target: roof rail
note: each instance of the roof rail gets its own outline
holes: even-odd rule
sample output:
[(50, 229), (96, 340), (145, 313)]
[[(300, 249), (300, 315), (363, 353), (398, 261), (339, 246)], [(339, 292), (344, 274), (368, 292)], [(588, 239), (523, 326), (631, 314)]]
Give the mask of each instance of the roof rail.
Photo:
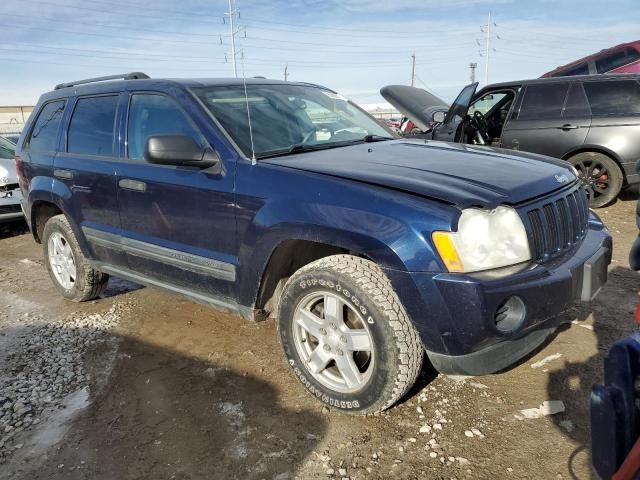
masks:
[(132, 72), (130, 73), (120, 74), (108, 76), (98, 77), (75, 81), (66, 83), (62, 83), (55, 86), (55, 90), (72, 87), (79, 85), (111, 80), (122, 79), (126, 80), (141, 79), (149, 79), (150, 77), (144, 73), (140, 72)]

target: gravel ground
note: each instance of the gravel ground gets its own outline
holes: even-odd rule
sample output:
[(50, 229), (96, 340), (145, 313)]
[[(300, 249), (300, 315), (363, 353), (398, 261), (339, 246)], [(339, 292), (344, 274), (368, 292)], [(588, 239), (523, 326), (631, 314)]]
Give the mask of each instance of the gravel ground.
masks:
[(295, 381), (281, 355), (273, 322), (249, 323), (165, 293), (114, 280), (101, 300), (78, 305), (64, 301), (53, 289), (42, 262), (41, 250), (18, 224), (0, 233), (0, 478), (31, 479), (248, 478), (351, 478), (515, 478), (522, 479), (591, 478), (589, 447), (588, 396), (591, 386), (602, 378), (602, 360), (610, 344), (633, 330), (632, 315), (638, 283), (636, 274), (627, 269), (627, 253), (636, 235), (633, 198), (624, 199), (599, 212), (614, 235), (615, 247), (609, 282), (595, 303), (575, 306), (567, 315), (572, 322), (539, 350), (506, 372), (484, 377), (444, 377), (425, 367), (415, 388), (402, 403), (376, 418), (344, 416), (318, 403)]

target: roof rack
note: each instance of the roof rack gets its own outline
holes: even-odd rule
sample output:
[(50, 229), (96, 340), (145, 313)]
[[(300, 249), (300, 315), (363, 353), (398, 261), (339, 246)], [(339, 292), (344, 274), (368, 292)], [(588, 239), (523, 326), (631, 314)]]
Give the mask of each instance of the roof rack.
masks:
[(92, 83), (111, 80), (122, 79), (126, 80), (141, 79), (149, 79), (150, 77), (144, 73), (140, 72), (132, 72), (130, 73), (120, 74), (108, 76), (98, 77), (75, 81), (66, 83), (62, 83), (55, 86), (55, 90), (72, 87), (74, 86)]

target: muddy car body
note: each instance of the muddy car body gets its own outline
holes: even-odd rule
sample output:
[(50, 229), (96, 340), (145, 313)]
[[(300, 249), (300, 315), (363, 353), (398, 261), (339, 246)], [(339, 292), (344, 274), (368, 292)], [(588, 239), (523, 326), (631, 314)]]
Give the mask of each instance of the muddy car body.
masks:
[(576, 300), (590, 300), (605, 282), (612, 242), (604, 225), (587, 207), (586, 191), (567, 163), (533, 155), (501, 152), (468, 145), (396, 140), (387, 129), (335, 92), (315, 85), (261, 79), (158, 80), (129, 76), (127, 80), (64, 85), (42, 97), (19, 142), (17, 162), (27, 217), (35, 239), (42, 243), (53, 282), (64, 296), (77, 302), (98, 296), (110, 275), (169, 290), (252, 319), (276, 316), (281, 343), (295, 376), (321, 401), (350, 413), (372, 413), (389, 407), (409, 389), (420, 370), (424, 351), (441, 372), (477, 374), (500, 371), (542, 343), (563, 319), (558, 315)]

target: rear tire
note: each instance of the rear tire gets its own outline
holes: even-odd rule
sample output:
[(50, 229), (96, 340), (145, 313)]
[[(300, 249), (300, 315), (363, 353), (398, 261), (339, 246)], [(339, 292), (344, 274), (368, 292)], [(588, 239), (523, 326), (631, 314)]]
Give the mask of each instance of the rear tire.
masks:
[(578, 171), (581, 178), (592, 190), (593, 194), (590, 200), (590, 208), (599, 208), (608, 205), (616, 199), (621, 190), (624, 180), (623, 174), (618, 164), (612, 159), (606, 155), (596, 152), (583, 152), (570, 157), (568, 160)]
[(346, 413), (363, 415), (381, 412), (396, 403), (414, 384), (422, 366), (424, 350), (418, 335), (389, 281), (380, 268), (374, 262), (348, 255), (335, 255), (318, 260), (297, 271), (285, 284), (278, 310), (278, 333), (287, 360), (297, 378), (313, 396), (330, 406)]
[(98, 298), (106, 288), (109, 280), (108, 275), (92, 268), (88, 261), (82, 252), (67, 219), (64, 215), (58, 215), (51, 218), (46, 222), (43, 232), (43, 247), (46, 267), (55, 286), (65, 298), (74, 302), (81, 302)]

